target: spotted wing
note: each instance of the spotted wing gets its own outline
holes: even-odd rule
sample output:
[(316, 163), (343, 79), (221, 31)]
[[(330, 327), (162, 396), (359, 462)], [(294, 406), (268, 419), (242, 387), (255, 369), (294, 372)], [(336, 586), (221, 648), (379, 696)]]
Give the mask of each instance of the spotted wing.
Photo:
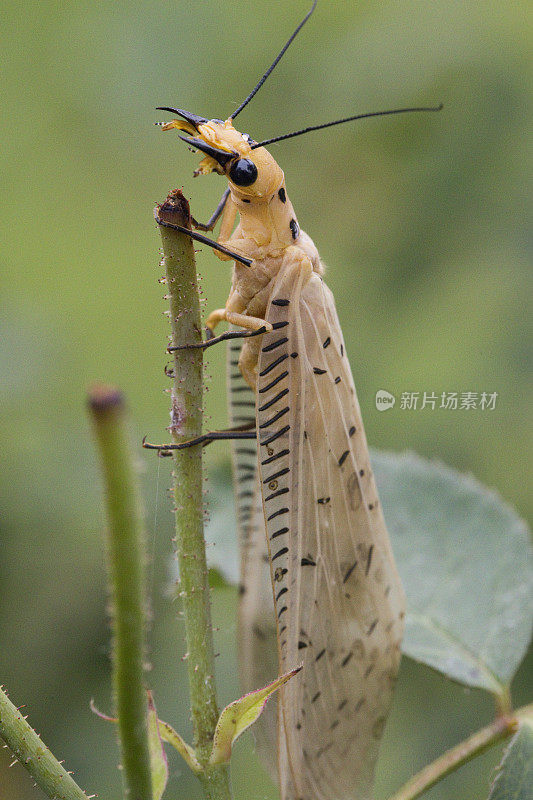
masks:
[[(239, 546), (242, 553), (247, 553), (251, 534), (250, 527), (254, 506), (254, 498), (257, 494), (257, 448), (255, 440), (242, 440), (232, 441), (232, 460)], [(255, 395), (242, 376), (239, 367), (239, 359), (241, 348), (241, 341), (237, 339), (230, 339), (227, 348), (227, 375), (229, 415), (231, 428), (238, 428), (244, 425), (255, 426)]]
[[(276, 644), (276, 631), (262, 502), (257, 469), (257, 441), (237, 440), (232, 443), (232, 456), (237, 526), (241, 564), (239, 594), (238, 650), (240, 679), (243, 692), (249, 692), (266, 685), (276, 678), (278, 671)], [(239, 340), (229, 340), (228, 345), (227, 372), (230, 425), (234, 428), (249, 423), (255, 425), (255, 395), (243, 378), (238, 365), (241, 348)], [(256, 748), (263, 763), (273, 778), (277, 777), (275, 752), (277, 737), (276, 704), (271, 701), (252, 730), (256, 740)]]
[(303, 671), (281, 691), (279, 710), (279, 770), (282, 800), (366, 800), (371, 797), (375, 764), (399, 663), (404, 610), (403, 593), (393, 558), (370, 464), (364, 429), (332, 295), (316, 272), (307, 280), (301, 270), (288, 263), (279, 273), (265, 317), (277, 328), (263, 338), (258, 367), (257, 420), (259, 435), (259, 470), (277, 624), (280, 673), (303, 662)]

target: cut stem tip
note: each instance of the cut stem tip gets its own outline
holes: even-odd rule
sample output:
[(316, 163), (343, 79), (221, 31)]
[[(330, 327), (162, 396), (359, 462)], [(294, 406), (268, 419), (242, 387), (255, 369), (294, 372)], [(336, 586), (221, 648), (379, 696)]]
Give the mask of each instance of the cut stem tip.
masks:
[(161, 204), (156, 206), (156, 210), (157, 214), (161, 220), (189, 228), (191, 227), (191, 220), (190, 209), (188, 201), (179, 188), (169, 193), (165, 201)]
[(123, 394), (117, 387), (101, 383), (96, 383), (89, 387), (87, 400), (89, 409), (96, 414), (105, 412), (116, 409), (123, 410), (125, 407), (125, 402)]

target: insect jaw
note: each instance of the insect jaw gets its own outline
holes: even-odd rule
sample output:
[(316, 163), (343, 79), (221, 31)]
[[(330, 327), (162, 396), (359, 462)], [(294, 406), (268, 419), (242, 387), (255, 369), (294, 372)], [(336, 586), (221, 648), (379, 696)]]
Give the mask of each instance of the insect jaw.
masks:
[(163, 130), (167, 130), (173, 128), (178, 128), (194, 135), (198, 132), (199, 125), (206, 123), (208, 120), (205, 118), (182, 109), (178, 109), (171, 107), (157, 107), (157, 110), (164, 110), (182, 117), (185, 122), (178, 120), (163, 124)]
[(238, 158), (239, 154), (234, 151), (226, 151), (215, 147), (198, 138), (179, 135), (179, 138), (196, 149), (200, 150), (213, 159), (223, 168), (225, 168), (226, 164), (233, 159)]

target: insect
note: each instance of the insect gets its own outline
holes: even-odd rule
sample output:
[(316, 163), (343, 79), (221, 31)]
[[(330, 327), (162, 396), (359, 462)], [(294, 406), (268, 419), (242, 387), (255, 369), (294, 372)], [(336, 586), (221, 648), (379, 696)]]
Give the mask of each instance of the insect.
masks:
[[(219, 258), (234, 261), (231, 290), (225, 308), (212, 311), (206, 322), (212, 337), (202, 347), (229, 338), (230, 403), (232, 430), (205, 435), (182, 445), (160, 445), (158, 449), (168, 450), (223, 438), (234, 438), (234, 460), (242, 566), (240, 610), (240, 658), (245, 690), (252, 690), (303, 662), (303, 671), (280, 691), (277, 713), (264, 721), (259, 746), (271, 768), (276, 759), (282, 800), (364, 800), (371, 796), (375, 763), (399, 665), (405, 600), (394, 561), (371, 467), (361, 415), (332, 293), (323, 281), (324, 268), (312, 239), (301, 229), (286, 188), (283, 171), (264, 145), (363, 117), (418, 111), (434, 111), (438, 108), (413, 108), (357, 115), (258, 142), (235, 128), (233, 123), (266, 80), (316, 6), (316, 1), (251, 93), (226, 120), (208, 119), (177, 108), (159, 107), (180, 117), (162, 125), (164, 130), (177, 129), (182, 139), (205, 155), (195, 174), (219, 173), (229, 183), (209, 223), (195, 227), (210, 232), (221, 216), (220, 234), (216, 242), (195, 231), (177, 227), (191, 237), (211, 245)], [(233, 330), (215, 338), (213, 332), (220, 321), (229, 323)]]

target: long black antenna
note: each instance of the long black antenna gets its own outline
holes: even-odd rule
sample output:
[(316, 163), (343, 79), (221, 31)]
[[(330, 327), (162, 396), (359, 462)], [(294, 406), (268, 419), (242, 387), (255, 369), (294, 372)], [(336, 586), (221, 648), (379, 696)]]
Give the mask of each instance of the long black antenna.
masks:
[(371, 117), (413, 112), (434, 112), (442, 110), (443, 103), (436, 107), (415, 107), (365, 113), (314, 126), (307, 127), (297, 131), (272, 138), (254, 144), (250, 147), (253, 149), (286, 139), (292, 138), (313, 131), (338, 125), (346, 122)]
[(230, 117), (230, 119), (234, 119), (240, 113), (256, 94), (279, 62), (290, 45), (300, 30), (314, 11), (318, 0), (314, 0), (311, 8), (292, 34), (278, 55), (251, 92)]

